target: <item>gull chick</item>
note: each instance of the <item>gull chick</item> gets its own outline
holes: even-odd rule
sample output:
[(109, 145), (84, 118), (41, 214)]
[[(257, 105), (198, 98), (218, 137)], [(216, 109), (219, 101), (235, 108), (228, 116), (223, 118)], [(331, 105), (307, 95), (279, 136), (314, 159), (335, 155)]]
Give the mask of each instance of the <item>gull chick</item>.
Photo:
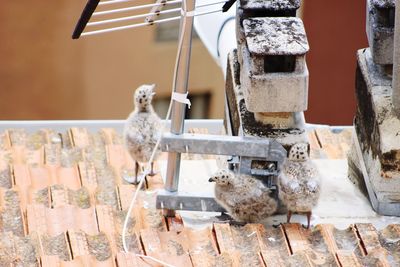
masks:
[(240, 174), (235, 174), (231, 171), (222, 169), (218, 171), (209, 178), (209, 182), (215, 182), (215, 197), (217, 202), (231, 215), (233, 219), (239, 222), (246, 222), (253, 223), (261, 221), (275, 212), (277, 208), (277, 201), (270, 196), (270, 190), (260, 181), (248, 175)]
[[(151, 85), (143, 85), (137, 88), (134, 94), (134, 100), (135, 106), (133, 111), (129, 116), (126, 121), (123, 134), (124, 143), (132, 158), (135, 162), (135, 183), (138, 183), (139, 162), (145, 163), (149, 161), (154, 148), (161, 134), (161, 120), (154, 110), (151, 103), (154, 93), (155, 84)], [(151, 161), (151, 173), (148, 175), (154, 175), (153, 164)], [(157, 150), (154, 160), (160, 154), (160, 150)], [(147, 180), (146, 185), (147, 187)]]
[(297, 143), (291, 147), (288, 157), (282, 166), (280, 174), (278, 178), (278, 183), (279, 197), (286, 206), (288, 210), (287, 221), (289, 224), (292, 213), (302, 213), (307, 215), (307, 228), (309, 228), (312, 211), (313, 207), (315, 207), (318, 201), (320, 193), (320, 179), (319, 174), (315, 166), (308, 156), (308, 145), (305, 143)]

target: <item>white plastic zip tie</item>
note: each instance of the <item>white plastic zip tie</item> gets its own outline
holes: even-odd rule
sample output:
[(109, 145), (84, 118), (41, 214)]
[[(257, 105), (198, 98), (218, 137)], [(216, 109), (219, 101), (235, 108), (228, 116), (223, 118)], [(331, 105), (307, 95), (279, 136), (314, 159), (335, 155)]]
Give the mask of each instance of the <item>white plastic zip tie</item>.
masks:
[(173, 92), (172, 95), (172, 100), (174, 100), (181, 103), (188, 105), (189, 110), (191, 106), (191, 103), (189, 99), (187, 98), (188, 92), (184, 94), (182, 93)]
[(181, 15), (187, 17), (192, 17), (196, 15), (195, 10), (187, 12), (185, 10), (181, 9)]

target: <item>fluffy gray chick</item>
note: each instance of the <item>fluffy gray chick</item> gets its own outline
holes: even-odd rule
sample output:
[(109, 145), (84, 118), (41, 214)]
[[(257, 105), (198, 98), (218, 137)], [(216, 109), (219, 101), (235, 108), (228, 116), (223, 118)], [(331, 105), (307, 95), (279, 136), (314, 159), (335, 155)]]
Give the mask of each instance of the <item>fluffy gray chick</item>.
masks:
[(215, 197), (217, 202), (231, 215), (233, 219), (239, 222), (248, 222), (253, 223), (261, 221), (275, 212), (277, 208), (277, 201), (270, 196), (270, 190), (262, 184), (262, 182), (248, 175), (240, 174), (235, 174), (228, 170), (219, 170), (209, 178), (209, 182), (215, 182)]
[[(126, 121), (123, 134), (124, 143), (130, 154), (133, 160), (135, 160), (135, 181), (136, 185), (138, 182), (137, 178), (139, 169), (139, 162), (146, 163), (149, 161), (153, 150), (156, 144), (158, 139), (162, 133), (161, 132), (162, 125), (161, 120), (154, 110), (151, 103), (154, 93), (155, 84), (151, 85), (143, 85), (137, 88), (134, 94), (134, 100), (135, 106), (133, 111), (129, 116)], [(151, 171), (150, 175), (154, 175), (153, 162), (151, 162)], [(160, 153), (158, 149), (154, 159), (156, 159)]]
[(286, 206), (288, 210), (287, 221), (289, 224), (292, 213), (303, 213), (307, 215), (307, 228), (309, 228), (312, 211), (313, 207), (315, 207), (318, 201), (320, 193), (320, 178), (317, 170), (315, 166), (308, 156), (308, 145), (305, 143), (300, 143), (293, 145), (289, 152), (289, 156), (288, 157), (282, 166), (278, 181), (279, 197)]

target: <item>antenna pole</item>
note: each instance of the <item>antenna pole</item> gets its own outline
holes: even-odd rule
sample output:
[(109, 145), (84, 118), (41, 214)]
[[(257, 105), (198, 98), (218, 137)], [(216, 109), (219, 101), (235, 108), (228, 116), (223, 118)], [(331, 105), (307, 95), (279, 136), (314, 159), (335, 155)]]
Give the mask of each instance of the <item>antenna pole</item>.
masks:
[[(184, 94), (188, 93), (188, 82), (192, 37), (193, 23), (194, 15), (185, 16), (185, 14), (192, 14), (195, 8), (195, 0), (183, 0), (182, 7), (182, 13), (180, 25), (180, 35), (183, 35), (182, 40), (182, 46), (178, 56), (177, 67), (177, 71), (175, 79), (175, 88), (173, 88), (174, 92)], [(167, 191), (174, 192), (178, 190), (179, 177), (181, 157), (181, 153), (170, 152), (168, 155), (167, 170), (165, 188)], [(171, 133), (178, 135), (183, 133), (186, 104), (174, 101), (172, 108), (171, 119)]]

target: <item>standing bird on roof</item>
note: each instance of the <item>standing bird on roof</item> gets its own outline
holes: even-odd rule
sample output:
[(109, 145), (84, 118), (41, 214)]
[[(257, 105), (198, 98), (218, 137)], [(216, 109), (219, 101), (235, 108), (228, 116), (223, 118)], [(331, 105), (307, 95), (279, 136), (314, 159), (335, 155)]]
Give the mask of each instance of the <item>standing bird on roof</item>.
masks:
[(242, 174), (235, 174), (228, 170), (223, 169), (218, 171), (209, 178), (209, 182), (215, 182), (215, 197), (217, 202), (231, 215), (233, 219), (239, 222), (248, 222), (252, 223), (259, 222), (271, 215), (277, 210), (277, 201), (270, 196), (270, 190), (260, 181), (248, 175)]
[(320, 178), (316, 167), (309, 158), (308, 153), (308, 145), (305, 143), (297, 143), (291, 147), (288, 157), (282, 166), (280, 174), (278, 178), (278, 183), (279, 197), (286, 206), (288, 210), (287, 221), (289, 224), (292, 213), (302, 213), (307, 215), (307, 227), (309, 229), (312, 210), (317, 204), (320, 193)]
[[(143, 85), (137, 88), (134, 94), (134, 100), (135, 106), (133, 111), (129, 116), (126, 121), (123, 134), (124, 143), (132, 158), (135, 162), (135, 179), (134, 184), (138, 183), (139, 162), (146, 163), (149, 161), (157, 141), (162, 133), (162, 125), (161, 120), (154, 110), (151, 103), (154, 93), (155, 84), (151, 85)], [(154, 176), (154, 162), (151, 162), (151, 169), (150, 176)], [(154, 159), (155, 160), (161, 152), (157, 149)], [(146, 181), (146, 187), (148, 187), (147, 180)]]

